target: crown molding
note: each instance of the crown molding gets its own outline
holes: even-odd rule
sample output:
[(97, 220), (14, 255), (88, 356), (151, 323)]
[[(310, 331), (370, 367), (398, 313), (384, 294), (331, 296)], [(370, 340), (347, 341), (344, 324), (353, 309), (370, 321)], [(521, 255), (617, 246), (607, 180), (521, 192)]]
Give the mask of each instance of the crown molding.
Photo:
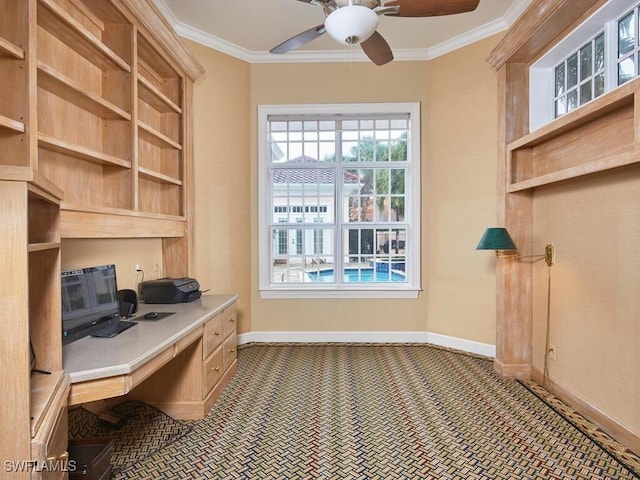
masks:
[[(220, 38), (178, 21), (164, 0), (154, 0), (158, 8), (163, 14), (179, 36), (216, 50), (249, 63), (306, 63), (323, 62), (368, 62), (369, 60), (360, 48), (354, 49), (330, 50), (301, 50), (289, 52), (284, 55), (271, 54), (267, 51), (252, 51), (238, 46)], [(522, 13), (532, 0), (516, 0), (502, 18), (431, 47), (422, 49), (393, 49), (394, 61), (421, 61), (433, 59), (506, 30)]]

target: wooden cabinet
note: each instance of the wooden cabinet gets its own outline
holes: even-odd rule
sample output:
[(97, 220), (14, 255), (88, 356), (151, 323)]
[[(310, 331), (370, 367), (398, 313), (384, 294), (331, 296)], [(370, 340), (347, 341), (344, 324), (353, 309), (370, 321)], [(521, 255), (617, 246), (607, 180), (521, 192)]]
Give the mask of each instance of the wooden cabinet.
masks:
[[(227, 372), (236, 366), (237, 349), (236, 328), (236, 307), (235, 304), (227, 308), (205, 324), (205, 335), (208, 330), (210, 334), (206, 339), (205, 349), (203, 350), (204, 356), (204, 372), (203, 376), (205, 384), (204, 392), (204, 399), (212, 404), (218, 394), (211, 395), (214, 388), (219, 392), (226, 384), (220, 385), (220, 380), (226, 376)], [(210, 395), (212, 397), (207, 400)]]
[(197, 332), (197, 339), (184, 347), (166, 364), (128, 394), (128, 398), (140, 400), (153, 405), (176, 419), (199, 419), (204, 418), (237, 369), (236, 303), (231, 304), (207, 319)]
[(15, 474), (14, 478), (28, 478), (32, 471), (37, 472), (50, 453), (64, 460), (66, 449), (66, 436), (56, 432), (66, 431), (66, 400), (68, 392), (68, 379), (62, 372), (60, 314), (60, 263), (59, 192), (53, 185), (0, 179), (0, 213), (5, 223), (0, 236), (0, 266), (3, 272), (0, 305), (2, 321), (6, 334), (0, 338), (0, 380), (3, 386), (3, 398), (0, 404), (0, 438), (12, 440), (0, 443), (0, 457), (5, 461), (4, 470)]
[[(0, 0), (0, 185), (0, 212), (4, 227), (0, 233), (0, 264), (3, 274), (0, 283), (0, 317), (6, 333), (0, 340), (0, 379), (4, 388), (0, 405), (0, 439), (0, 458), (13, 463), (2, 465), (15, 475), (10, 478), (29, 478), (31, 471), (18, 463), (64, 458), (66, 447), (66, 396), (68, 381), (62, 369), (60, 278), (60, 243), (62, 238), (112, 238), (125, 236), (163, 238), (164, 273), (170, 276), (188, 276), (191, 268), (192, 206), (190, 107), (192, 84), (204, 71), (168, 25), (151, 0)], [(30, 374), (31, 352), (35, 353), (36, 367), (51, 374)], [(44, 478), (59, 478), (65, 474), (45, 473)]]
[[(63, 234), (70, 237), (94, 237), (111, 236), (104, 230), (127, 226), (131, 215), (185, 224), (187, 220), (187, 189), (191, 187), (187, 174), (189, 132), (186, 118), (190, 107), (185, 104), (193, 81), (202, 71), (179, 43), (172, 55), (157, 39), (154, 31), (147, 31), (136, 16), (137, 11), (145, 14), (145, 22), (156, 17), (156, 25), (164, 26), (149, 2), (78, 0), (63, 3), (56, 0), (38, 0), (37, 19), (38, 148), (39, 170), (66, 192), (63, 204)], [(141, 226), (131, 236), (157, 236), (157, 231)], [(179, 229), (171, 228), (169, 236), (184, 236), (185, 228)], [(184, 58), (191, 60), (184, 66)]]

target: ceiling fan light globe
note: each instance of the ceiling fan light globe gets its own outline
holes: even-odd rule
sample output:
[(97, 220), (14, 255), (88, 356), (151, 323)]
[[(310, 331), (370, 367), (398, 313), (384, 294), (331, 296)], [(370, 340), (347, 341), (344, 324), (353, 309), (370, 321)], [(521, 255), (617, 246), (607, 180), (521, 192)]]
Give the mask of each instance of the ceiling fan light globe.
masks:
[(370, 8), (359, 5), (349, 5), (337, 9), (327, 16), (324, 26), (327, 33), (338, 42), (345, 45), (356, 45), (368, 39), (376, 30), (378, 26), (378, 15)]

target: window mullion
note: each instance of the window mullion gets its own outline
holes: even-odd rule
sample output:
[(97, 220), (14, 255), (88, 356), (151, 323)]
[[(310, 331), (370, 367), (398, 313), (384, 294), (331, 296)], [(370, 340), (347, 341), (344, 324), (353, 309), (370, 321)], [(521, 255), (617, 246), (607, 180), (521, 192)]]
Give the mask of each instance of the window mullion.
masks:
[(344, 176), (342, 162), (342, 145), (343, 135), (342, 120), (336, 120), (335, 143), (335, 208), (334, 217), (335, 221), (334, 238), (334, 281), (339, 288), (343, 281), (342, 274), (344, 267), (344, 257), (342, 240), (343, 236), (344, 222), (343, 214), (344, 208), (344, 196), (343, 192)]
[(617, 51), (618, 47), (617, 32), (617, 21), (611, 21), (604, 24), (605, 42), (605, 92), (611, 91), (618, 86), (617, 80), (618, 76), (618, 64)]

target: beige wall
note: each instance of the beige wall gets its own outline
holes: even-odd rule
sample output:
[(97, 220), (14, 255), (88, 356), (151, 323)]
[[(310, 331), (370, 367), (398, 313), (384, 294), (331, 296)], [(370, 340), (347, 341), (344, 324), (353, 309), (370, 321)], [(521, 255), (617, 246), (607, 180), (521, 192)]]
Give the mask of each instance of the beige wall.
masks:
[(251, 329), (250, 318), (250, 282), (252, 265), (250, 259), (250, 225), (251, 209), (249, 185), (250, 172), (249, 153), (250, 149), (249, 122), (249, 64), (192, 42), (185, 42), (205, 69), (205, 74), (195, 83), (193, 112), (194, 134), (195, 214), (195, 276), (203, 289), (209, 289), (211, 294), (238, 294), (238, 331), (242, 333)]
[(412, 331), (437, 333), (488, 344), (495, 344), (495, 278), (492, 258), (473, 250), (485, 227), (495, 222), (496, 94), (496, 76), (484, 60), (496, 43), (494, 38), (429, 62), (394, 62), (381, 68), (368, 63), (302, 64), (255, 64), (251, 66), (251, 149), (252, 237), (257, 239), (257, 182), (256, 113), (258, 104), (272, 104), (418, 101), (422, 106), (422, 178), (423, 194), (422, 217), (422, 291), (417, 300), (364, 299), (360, 300), (301, 300), (261, 299), (257, 287), (257, 241), (252, 241), (252, 331)]
[(428, 209), (427, 244), (426, 286), (429, 299), (427, 314), (429, 331), (491, 344), (495, 344), (495, 254), (474, 250), (485, 229), (496, 223), (497, 93), (497, 77), (485, 60), (499, 39), (494, 37), (432, 60), (429, 64), (427, 123), (427, 193), (426, 204)]
[[(640, 435), (640, 213), (638, 208), (640, 195), (640, 167), (634, 166), (537, 189), (534, 198), (534, 243), (536, 252), (543, 252), (545, 243), (554, 243), (557, 250), (557, 264), (551, 268), (551, 298), (549, 340), (557, 349), (557, 359), (548, 362), (550, 378), (608, 416)], [(534, 300), (533, 355), (534, 367), (541, 371), (544, 367), (545, 336), (547, 312), (547, 269), (544, 263), (534, 268)]]
[(136, 275), (135, 268), (137, 263), (144, 272), (145, 280), (160, 278), (162, 274), (162, 247), (160, 239), (66, 239), (62, 241), (61, 265), (63, 270), (114, 263), (116, 267), (118, 289), (132, 289), (137, 290), (137, 285), (143, 278), (141, 274)]

